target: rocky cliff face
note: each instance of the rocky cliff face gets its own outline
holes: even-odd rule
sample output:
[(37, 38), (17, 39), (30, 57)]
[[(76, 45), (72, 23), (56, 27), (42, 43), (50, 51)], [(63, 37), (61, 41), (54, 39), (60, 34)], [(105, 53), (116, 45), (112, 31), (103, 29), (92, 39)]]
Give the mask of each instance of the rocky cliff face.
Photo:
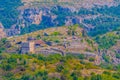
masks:
[(80, 21), (80, 17), (79, 16), (77, 17), (78, 16), (73, 16), (71, 15), (75, 13), (70, 9), (65, 7), (59, 6), (51, 6), (53, 7), (48, 8), (50, 7), (44, 7), (36, 8), (34, 7), (30, 8), (26, 8), (22, 10), (20, 10), (20, 13), (17, 23), (11, 27), (12, 28), (5, 30), (7, 31), (7, 35), (10, 36), (18, 34), (20, 34), (21, 31), (27, 28), (31, 28), (29, 27), (34, 24), (35, 25), (37, 25), (33, 27), (35, 28), (42, 29), (44, 28), (58, 26), (66, 25), (70, 25), (78, 23), (79, 25)]
[(6, 37), (6, 33), (5, 33), (3, 25), (0, 23), (0, 39)]
[[(111, 17), (111, 14), (110, 16), (98, 11), (103, 8), (103, 12), (105, 12), (107, 11), (104, 11), (105, 7), (107, 9), (111, 7), (112, 6), (117, 6), (119, 3), (119, 1), (113, 0), (105, 0), (107, 1), (101, 0), (90, 0), (92, 1), (86, 0), (76, 0), (74, 3), (74, 0), (69, 0), (71, 1), (65, 0), (66, 1), (60, 0), (52, 0), (45, 2), (47, 1), (42, 0), (36, 1), (38, 0), (22, 0), (23, 5), (18, 8), (18, 12), (20, 13), (16, 22), (16, 24), (12, 25), (10, 28), (6, 29), (7, 36), (13, 36), (19, 34), (27, 33), (32, 32), (37, 30), (46, 28), (50, 27), (68, 25), (78, 24), (82, 24), (83, 26), (88, 32), (93, 30), (94, 31), (98, 25), (97, 24), (99, 24), (101, 24), (103, 27), (103, 23), (102, 25), (101, 22), (109, 22), (109, 20), (116, 21), (120, 21), (120, 19), (116, 18), (116, 16)], [(103, 18), (108, 18), (105, 20), (103, 20)], [(120, 25), (119, 23), (117, 26)], [(96, 25), (96, 21), (97, 23)]]

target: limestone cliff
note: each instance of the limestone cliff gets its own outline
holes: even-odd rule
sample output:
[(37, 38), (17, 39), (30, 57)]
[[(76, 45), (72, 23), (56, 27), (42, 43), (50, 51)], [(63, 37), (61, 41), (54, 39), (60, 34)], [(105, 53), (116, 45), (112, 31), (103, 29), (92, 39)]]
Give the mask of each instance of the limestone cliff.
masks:
[(5, 33), (3, 25), (0, 23), (0, 39), (6, 37), (6, 33)]
[[(12, 9), (16, 11), (14, 14), (11, 14), (12, 11), (6, 15), (6, 18), (1, 21), (5, 28), (7, 36), (13, 36), (17, 35), (22, 34), (33, 32), (38, 30), (47, 28), (52, 27), (67, 25), (66, 26), (77, 24), (82, 24), (85, 29), (89, 32), (94, 32), (91, 34), (95, 34), (99, 31), (100, 27), (102, 29), (105, 27), (106, 30), (104, 31), (110, 31), (111, 27), (111, 25), (113, 25), (112, 28), (117, 27), (115, 26), (120, 26), (120, 22), (119, 15), (119, 10), (120, 6), (118, 6), (120, 3), (120, 1), (116, 0), (18, 0), (21, 1), (22, 5), (17, 5), (20, 3), (15, 3), (17, 4), (14, 9), (14, 6)], [(7, 13), (7, 9), (6, 11), (4, 14), (4, 16), (1, 12), (1, 16), (2, 14), (4, 18), (5, 13)], [(15, 16), (17, 12), (20, 15)], [(1, 3), (5, 3), (4, 1), (2, 2), (0, 2)], [(116, 13), (113, 11), (117, 11)], [(104, 26), (108, 26), (107, 28)], [(7, 3), (10, 4), (10, 2)], [(7, 7), (5, 6), (4, 6), (5, 8)], [(8, 18), (9, 16), (10, 18), (10, 19)], [(2, 9), (0, 10), (1, 11), (2, 11)], [(10, 16), (7, 15), (9, 14)], [(9, 8), (8, 6), (7, 8)]]

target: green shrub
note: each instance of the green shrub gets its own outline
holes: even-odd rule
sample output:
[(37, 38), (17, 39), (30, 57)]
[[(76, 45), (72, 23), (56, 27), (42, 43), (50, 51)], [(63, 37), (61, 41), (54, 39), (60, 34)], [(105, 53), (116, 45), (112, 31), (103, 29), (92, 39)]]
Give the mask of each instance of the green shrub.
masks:
[(76, 73), (74, 71), (71, 75), (73, 78), (73, 80), (78, 80), (78, 77)]
[(91, 80), (102, 80), (102, 76), (100, 75), (92, 75)]
[(3, 64), (2, 67), (3, 70), (8, 71), (9, 71), (13, 69), (13, 66), (10, 64)]
[(120, 59), (120, 54), (118, 53), (116, 53), (116, 58)]
[(52, 36), (56, 36), (61, 35), (61, 33), (56, 31), (51, 34)]
[(111, 73), (107, 71), (104, 71), (103, 74), (111, 75)]
[(11, 72), (7, 72), (4, 76), (8, 78), (12, 77), (14, 74)]
[(22, 80), (34, 80), (32, 79), (33, 77), (33, 76), (26, 74), (22, 76), (21, 79)]
[(39, 33), (36, 37), (38, 39), (42, 38), (41, 37)]
[(57, 65), (56, 70), (58, 72), (60, 72), (65, 68), (61, 65)]
[(104, 58), (105, 62), (108, 62), (109, 64), (110, 60), (110, 57), (108, 56), (104, 53), (103, 56), (103, 60)]
[(83, 54), (79, 54), (78, 57), (80, 59), (85, 59), (85, 55)]
[(113, 76), (114, 78), (119, 79), (120, 79), (120, 73), (114, 73)]
[(48, 72), (43, 70), (44, 71), (39, 71), (34, 75), (42, 77), (44, 76), (47, 76), (48, 74)]
[(93, 57), (89, 58), (90, 63), (91, 62), (94, 62), (95, 60), (95, 58), (91, 58)]
[(103, 63), (101, 63), (100, 66), (101, 67), (106, 69), (113, 70), (114, 67), (113, 64)]

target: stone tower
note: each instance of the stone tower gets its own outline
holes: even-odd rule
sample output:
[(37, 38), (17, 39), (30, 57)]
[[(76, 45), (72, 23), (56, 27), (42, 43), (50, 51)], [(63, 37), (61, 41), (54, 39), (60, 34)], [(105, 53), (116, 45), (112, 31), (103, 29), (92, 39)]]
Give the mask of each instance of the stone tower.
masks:
[(35, 53), (35, 45), (34, 41), (29, 41), (31, 42), (22, 42), (21, 47), (21, 52), (22, 54), (27, 53), (31, 52), (29, 53)]
[(35, 53), (35, 42), (34, 41), (30, 41), (29, 44), (29, 52), (34, 53)]

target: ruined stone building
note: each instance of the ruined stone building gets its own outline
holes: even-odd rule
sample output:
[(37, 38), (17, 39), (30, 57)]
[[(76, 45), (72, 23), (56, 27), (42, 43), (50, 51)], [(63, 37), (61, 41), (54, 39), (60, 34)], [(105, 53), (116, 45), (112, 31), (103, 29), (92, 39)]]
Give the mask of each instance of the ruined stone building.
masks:
[(28, 52), (34, 53), (34, 49), (35, 51), (34, 46), (34, 42), (22, 42), (21, 47), (21, 53), (30, 53)]
[(41, 40), (34, 40), (32, 41), (22, 42), (21, 45), (21, 53), (35, 53), (37, 47), (38, 48), (43, 47), (45, 44), (45, 42)]

